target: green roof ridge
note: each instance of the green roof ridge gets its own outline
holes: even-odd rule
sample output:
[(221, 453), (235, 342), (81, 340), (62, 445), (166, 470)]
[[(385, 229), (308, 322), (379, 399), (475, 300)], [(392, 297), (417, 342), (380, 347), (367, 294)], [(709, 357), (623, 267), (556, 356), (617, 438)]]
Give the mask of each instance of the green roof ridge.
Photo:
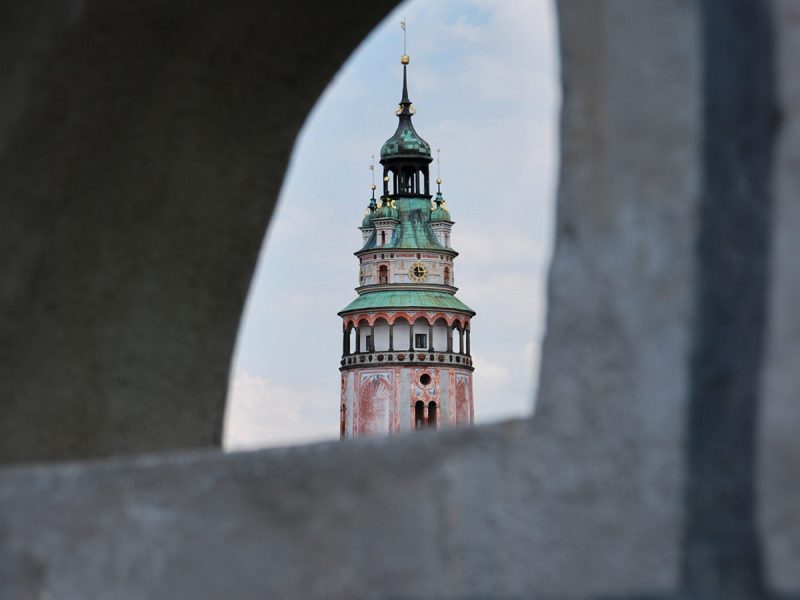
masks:
[(395, 308), (399, 309), (414, 308), (442, 310), (456, 310), (470, 313), (474, 315), (474, 311), (449, 292), (443, 291), (427, 290), (400, 289), (396, 290), (378, 290), (362, 294), (342, 310), (339, 314), (357, 310), (366, 310), (384, 308), (388, 309)]

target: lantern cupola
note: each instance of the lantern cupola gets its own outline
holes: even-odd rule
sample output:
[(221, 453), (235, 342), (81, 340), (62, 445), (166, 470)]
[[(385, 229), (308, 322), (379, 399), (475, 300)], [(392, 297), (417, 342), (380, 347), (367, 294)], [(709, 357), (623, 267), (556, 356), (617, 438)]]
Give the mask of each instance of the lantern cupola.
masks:
[(403, 69), (403, 81), (402, 96), (396, 113), (399, 120), (396, 132), (382, 145), (380, 162), (383, 166), (384, 196), (415, 195), (430, 195), (429, 165), (432, 161), (430, 145), (415, 130), (412, 121), (415, 111), (408, 95), (407, 70), (410, 59), (405, 53), (401, 58)]

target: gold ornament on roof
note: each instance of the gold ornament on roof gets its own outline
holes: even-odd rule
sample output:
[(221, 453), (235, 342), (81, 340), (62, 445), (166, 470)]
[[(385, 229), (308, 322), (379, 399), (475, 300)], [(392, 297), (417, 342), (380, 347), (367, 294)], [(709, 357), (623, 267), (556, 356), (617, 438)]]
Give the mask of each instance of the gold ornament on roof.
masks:
[(407, 54), (403, 54), (400, 59), (402, 65), (408, 65), (410, 62), (410, 58)]

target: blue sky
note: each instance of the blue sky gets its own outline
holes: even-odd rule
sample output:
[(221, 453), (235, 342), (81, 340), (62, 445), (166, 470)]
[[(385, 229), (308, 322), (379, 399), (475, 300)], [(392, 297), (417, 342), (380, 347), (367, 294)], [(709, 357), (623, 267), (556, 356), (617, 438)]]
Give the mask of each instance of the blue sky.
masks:
[(416, 109), (415, 128), (434, 148), (441, 148), (442, 191), (454, 220), (452, 246), (461, 253), (454, 264), (458, 297), (478, 312), (472, 324), (476, 424), (531, 414), (541, 338), (544, 332), (545, 284), (553, 237), (553, 212), (557, 155), (558, 71), (553, 6), (546, 0), (417, 0), (400, 5), (358, 48), (321, 97), (298, 138), (276, 211), (266, 237), (239, 333), (229, 389), (225, 436), (226, 448), (253, 448), (338, 438), (339, 361), (341, 352), (341, 319), (335, 314), (355, 297), (359, 265), (353, 254), (360, 246), (360, 223), (370, 196), (370, 157), (395, 130), (397, 119), (394, 113), (401, 91), (402, 18), (408, 22), (409, 94)]

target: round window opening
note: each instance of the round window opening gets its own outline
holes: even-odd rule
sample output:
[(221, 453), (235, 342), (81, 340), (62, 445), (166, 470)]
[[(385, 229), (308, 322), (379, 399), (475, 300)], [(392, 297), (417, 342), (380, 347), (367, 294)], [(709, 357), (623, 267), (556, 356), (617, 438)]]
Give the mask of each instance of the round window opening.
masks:
[(420, 376), (419, 380), (422, 385), (425, 386), (429, 385), (431, 382), (431, 378), (430, 374), (426, 373), (424, 373)]

